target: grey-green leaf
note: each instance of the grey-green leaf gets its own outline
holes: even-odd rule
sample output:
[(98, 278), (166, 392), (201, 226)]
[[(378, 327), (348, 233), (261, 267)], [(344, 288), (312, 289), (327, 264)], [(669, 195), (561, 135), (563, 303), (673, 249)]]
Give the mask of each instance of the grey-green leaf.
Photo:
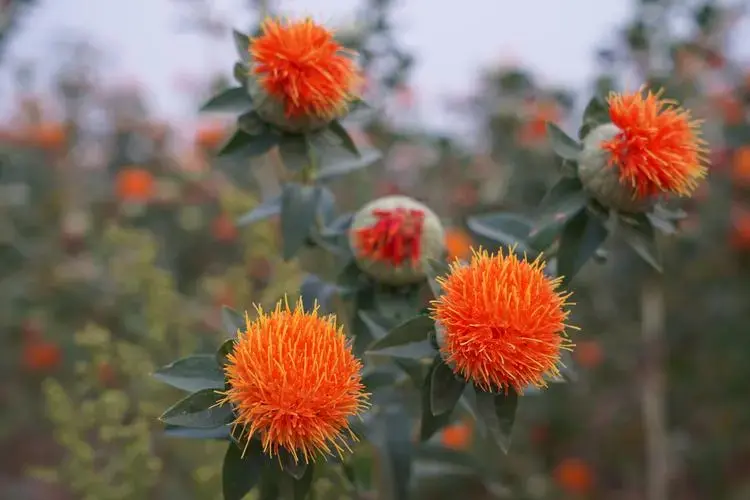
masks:
[(224, 377), (218, 365), (214, 356), (208, 355), (195, 355), (180, 359), (172, 363), (161, 368), (154, 373), (154, 377), (167, 384), (179, 389), (190, 392), (194, 392), (206, 389), (223, 389), (224, 385)]
[(595, 216), (583, 210), (571, 219), (565, 226), (562, 233), (557, 254), (557, 274), (563, 277), (563, 284), (567, 285), (589, 259), (593, 257), (597, 250), (604, 242), (608, 235), (608, 231), (603, 223)]
[(642, 214), (627, 216), (633, 222), (628, 222), (621, 217), (617, 230), (631, 248), (647, 263), (658, 272), (663, 272), (660, 251), (656, 239), (656, 233), (652, 224), (646, 215)]
[(222, 325), (226, 333), (227, 333), (232, 337), (237, 337), (238, 332), (244, 329), (246, 325), (245, 318), (235, 310), (227, 306), (223, 306), (221, 315), (222, 321)]
[(466, 385), (464, 381), (457, 377), (449, 366), (438, 356), (435, 361), (431, 376), (430, 409), (433, 415), (441, 415), (452, 411), (462, 394)]
[(417, 315), (405, 321), (394, 328), (385, 336), (375, 341), (370, 347), (369, 351), (376, 351), (391, 347), (401, 346), (406, 344), (418, 342), (428, 339), (429, 333), (434, 330), (435, 325), (433, 320), (429, 316), (423, 315)]
[(566, 160), (578, 160), (582, 147), (577, 141), (570, 137), (555, 124), (549, 122), (546, 124), (547, 130), (547, 134), (553, 149), (557, 155)]
[(194, 428), (213, 428), (228, 424), (231, 420), (232, 412), (229, 405), (216, 406), (221, 399), (221, 395), (214, 389), (204, 389), (188, 396), (165, 411), (160, 420), (166, 424)]
[(283, 240), (282, 245), (282, 255), (285, 260), (290, 260), (305, 243), (315, 222), (318, 197), (320, 192), (314, 186), (289, 183), (284, 186), (281, 201), (281, 231)]
[(502, 393), (496, 394), (476, 390), (476, 408), (477, 412), (488, 432), (503, 451), (507, 453), (510, 447), (514, 423), (518, 405), (518, 395), (515, 390), (509, 388), (507, 394)]
[(252, 101), (247, 91), (244, 87), (238, 87), (234, 88), (230, 88), (214, 96), (201, 107), (201, 112), (228, 112), (242, 114), (252, 109), (253, 105)]
[(331, 132), (342, 141), (342, 144), (346, 150), (357, 156), (360, 156), (360, 152), (357, 146), (352, 138), (349, 134), (345, 127), (337, 120), (333, 120), (328, 127)]
[(235, 223), (239, 226), (243, 226), (252, 224), (279, 214), (281, 211), (281, 196), (276, 196), (272, 198), (264, 201), (257, 206), (240, 217)]
[(244, 160), (267, 153), (278, 143), (278, 134), (270, 129), (259, 135), (250, 135), (239, 128), (226, 143), (222, 147), (218, 154), (220, 156), (237, 160)]
[(244, 451), (235, 443), (230, 441), (224, 459), (222, 470), (222, 483), (224, 500), (242, 500), (259, 483), (265, 458), (258, 440), (252, 440)]
[(238, 56), (244, 63), (248, 63), (251, 59), (249, 50), (250, 46), (250, 40), (249, 36), (238, 31), (233, 29), (233, 39)]

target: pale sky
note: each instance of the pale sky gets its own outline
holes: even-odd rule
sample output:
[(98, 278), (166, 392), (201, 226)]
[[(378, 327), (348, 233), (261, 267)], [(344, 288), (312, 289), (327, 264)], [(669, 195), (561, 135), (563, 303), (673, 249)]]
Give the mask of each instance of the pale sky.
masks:
[[(445, 97), (471, 93), (479, 68), (506, 60), (518, 60), (534, 70), (542, 81), (568, 84), (578, 89), (590, 82), (595, 73), (594, 51), (603, 43), (614, 37), (617, 29), (629, 18), (634, 0), (463, 0), (457, 3), (446, 0), (401, 0), (394, 16), (403, 44), (417, 56), (417, 63), (411, 83), (417, 91), (418, 113), (415, 119), (437, 128), (450, 127), (452, 117), (442, 109)], [(160, 113), (172, 119), (192, 119), (195, 105), (179, 92), (176, 82), (180, 76), (194, 78), (220, 70), (230, 74), (234, 52), (229, 36), (220, 41), (208, 42), (197, 36), (179, 32), (180, 7), (168, 0), (40, 0), (40, 6), (24, 19), (18, 34), (12, 41), (9, 53), (15, 58), (36, 58), (42, 63), (54, 60), (55, 46), (65, 33), (83, 33), (113, 56), (105, 69), (109, 80), (137, 80), (153, 93), (152, 101)], [(285, 12), (295, 16), (309, 14), (334, 27), (353, 14), (360, 2), (349, 0), (283, 0), (278, 3)], [(252, 18), (241, 7), (243, 0), (208, 0), (218, 15), (240, 29), (248, 26)], [(7, 96), (7, 75), (3, 75), (2, 95)]]

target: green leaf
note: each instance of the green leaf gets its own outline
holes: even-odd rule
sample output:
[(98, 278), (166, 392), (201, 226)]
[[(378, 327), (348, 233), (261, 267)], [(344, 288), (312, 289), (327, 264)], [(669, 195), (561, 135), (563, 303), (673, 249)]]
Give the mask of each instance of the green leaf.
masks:
[(363, 275), (360, 269), (354, 260), (351, 260), (344, 266), (338, 274), (336, 280), (337, 286), (344, 292), (349, 292), (358, 289), (361, 285), (363, 281)]
[(278, 145), (280, 154), (285, 167), (291, 171), (298, 172), (310, 164), (311, 152), (312, 145), (305, 134), (282, 134)]
[(411, 419), (401, 407), (392, 407), (386, 409), (378, 423), (378, 449), (381, 460), (379, 492), (386, 498), (390, 500), (407, 500), (409, 496), (409, 488), (412, 466), (412, 460)]
[(166, 425), (164, 430), (164, 434), (169, 437), (193, 439), (214, 440), (227, 440), (230, 436), (230, 426), (224, 425), (215, 428), (203, 429)]
[(526, 250), (526, 245), (525, 241), (531, 230), (532, 222), (525, 217), (517, 214), (505, 213), (492, 213), (468, 217), (467, 228), (475, 234), (490, 240), (504, 246), (510, 246), (517, 244), (521, 251)]
[(439, 354), (435, 359), (431, 376), (430, 409), (433, 415), (441, 415), (452, 411), (462, 394), (466, 385), (464, 380), (460, 379), (454, 374), (452, 369), (443, 361)]
[(194, 392), (206, 389), (224, 389), (224, 376), (217, 364), (214, 356), (208, 355), (196, 355), (183, 358), (161, 368), (154, 373), (154, 377), (167, 384), (179, 389), (190, 392)]
[(380, 387), (391, 385), (398, 379), (399, 374), (393, 365), (386, 365), (375, 367), (366, 367), (362, 374), (362, 384), (366, 387), (368, 391), (372, 391)]
[(215, 389), (204, 389), (188, 396), (169, 408), (160, 418), (163, 423), (171, 425), (205, 429), (218, 427), (229, 423), (232, 418), (232, 412), (229, 405), (216, 406), (222, 397)]
[(326, 162), (319, 172), (317, 178), (320, 181), (329, 181), (354, 171), (362, 169), (371, 165), (382, 158), (382, 154), (376, 150), (372, 149), (368, 149), (360, 154), (359, 158), (349, 159), (339, 159), (338, 161)]
[(357, 156), (360, 156), (360, 152), (357, 146), (352, 138), (349, 134), (345, 127), (337, 120), (333, 120), (329, 125), (328, 128), (334, 135), (342, 141), (342, 144), (346, 150)]
[(287, 261), (291, 259), (304, 244), (314, 225), (316, 217), (316, 212), (320, 191), (314, 186), (304, 185), (293, 183), (287, 183), (283, 189), (281, 203), (281, 231), (283, 240), (282, 245), (282, 257)]
[(239, 116), (237, 120), (238, 128), (247, 134), (256, 137), (270, 132), (271, 130), (268, 124), (254, 111), (250, 111)]
[(582, 147), (577, 141), (570, 137), (556, 125), (550, 122), (546, 123), (547, 133), (553, 149), (557, 155), (566, 160), (570, 160), (577, 161), (579, 157)]
[(421, 441), (426, 441), (432, 437), (436, 432), (450, 423), (451, 419), (451, 412), (447, 412), (439, 415), (434, 415), (431, 408), (432, 390), (432, 379), (438, 360), (431, 365), (422, 385), (421, 394), (421, 412), (420, 435)]
[(249, 63), (251, 59), (249, 50), (250, 46), (250, 40), (249, 36), (236, 30), (233, 30), (233, 39), (235, 47), (238, 57), (245, 63)]
[(384, 349), (427, 340), (430, 332), (434, 330), (435, 326), (433, 319), (425, 315), (417, 315), (405, 321), (394, 328), (386, 335), (380, 339), (376, 340), (369, 348), (370, 351), (376, 351)]
[(240, 62), (236, 62), (233, 68), (233, 75), (235, 79), (243, 88), (247, 89), (250, 70), (246, 64)]
[(290, 452), (283, 448), (279, 449), (279, 459), (282, 471), (297, 480), (301, 479), (304, 475), (308, 465), (307, 463), (295, 458)]
[(583, 123), (579, 131), (579, 139), (584, 139), (587, 134), (594, 128), (610, 121), (608, 105), (600, 97), (595, 97), (590, 100), (585, 109), (583, 115)]
[(387, 328), (373, 317), (373, 313), (363, 310), (359, 310), (357, 314), (361, 320), (365, 325), (368, 329), (373, 339), (378, 340), (384, 337), (388, 334)]
[(637, 214), (618, 217), (620, 222), (616, 230), (629, 246), (648, 264), (659, 273), (663, 272), (660, 253), (656, 239), (656, 233), (652, 224), (648, 217), (644, 214)]
[(278, 134), (270, 129), (263, 133), (255, 136), (248, 134), (239, 128), (226, 143), (222, 147), (218, 154), (220, 156), (237, 160), (246, 160), (250, 158), (264, 154), (271, 150), (278, 143)]
[(565, 224), (573, 217), (585, 208), (589, 198), (584, 191), (580, 189), (580, 180), (569, 178), (563, 178), (550, 192), (542, 203), (543, 207), (543, 214), (530, 232), (528, 242), (530, 247), (539, 251), (543, 251), (550, 247), (561, 232)]
[(507, 395), (502, 393), (498, 394), (476, 390), (476, 409), (479, 417), (490, 435), (497, 443), (506, 454), (509, 450), (516, 413), (518, 405), (518, 395), (514, 389), (508, 389)]
[(302, 476), (298, 478), (295, 478), (293, 485), (293, 492), (294, 500), (305, 500), (308, 496), (313, 482), (314, 472), (314, 464), (310, 463), (305, 468)]
[(426, 272), (430, 288), (433, 294), (437, 299), (442, 293), (442, 286), (438, 283), (437, 278), (447, 276), (450, 272), (450, 266), (446, 262), (434, 259), (430, 259), (427, 261)]
[(236, 226), (243, 226), (252, 224), (279, 214), (281, 211), (281, 196), (276, 196), (268, 200), (264, 201), (260, 204), (240, 217), (236, 222)]
[(236, 340), (233, 338), (224, 341), (221, 345), (217, 351), (215, 355), (215, 359), (219, 366), (222, 370), (226, 365), (228, 356), (234, 349), (235, 344)]
[(428, 340), (418, 341), (405, 344), (383, 348), (375, 351), (369, 350), (365, 353), (372, 357), (377, 357), (392, 358), (406, 360), (423, 360), (428, 359), (434, 356), (435, 350), (432, 345)]
[(243, 454), (243, 450), (235, 442), (230, 442), (225, 455), (222, 470), (222, 483), (224, 500), (242, 500), (260, 481), (263, 465), (266, 459), (259, 441), (251, 440)]
[(246, 326), (245, 318), (235, 310), (227, 306), (223, 306), (221, 314), (222, 325), (226, 333), (228, 333), (231, 337), (235, 338), (238, 336), (238, 332), (244, 330)]
[(583, 210), (573, 217), (565, 226), (561, 236), (557, 257), (557, 274), (563, 277), (563, 284), (567, 285), (589, 259), (593, 257), (597, 250), (604, 242), (608, 235), (608, 231), (602, 222), (596, 217)]
[(201, 107), (200, 111), (205, 112), (228, 112), (240, 114), (245, 113), (252, 109), (253, 105), (252, 101), (247, 91), (244, 87), (239, 87), (235, 88), (230, 88), (214, 96)]

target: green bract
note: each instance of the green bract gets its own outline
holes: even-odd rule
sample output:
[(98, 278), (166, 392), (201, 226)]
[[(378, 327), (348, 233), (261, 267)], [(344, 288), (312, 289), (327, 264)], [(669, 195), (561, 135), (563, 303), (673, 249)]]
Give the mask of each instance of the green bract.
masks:
[(580, 153), (579, 160), (578, 175), (586, 191), (599, 202), (606, 207), (619, 211), (633, 213), (640, 213), (649, 211), (653, 204), (653, 200), (636, 198), (633, 188), (620, 182), (619, 171), (616, 165), (610, 167), (608, 153), (600, 147), (603, 142), (611, 139), (621, 132), (617, 126), (611, 123), (606, 123), (595, 128), (588, 133), (583, 140), (583, 149)]

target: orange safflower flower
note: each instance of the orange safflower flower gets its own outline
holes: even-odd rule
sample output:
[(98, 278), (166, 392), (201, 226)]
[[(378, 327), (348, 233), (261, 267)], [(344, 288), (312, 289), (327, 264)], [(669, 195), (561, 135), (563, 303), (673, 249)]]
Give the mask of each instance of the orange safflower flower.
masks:
[(735, 152), (733, 160), (733, 171), (732, 171), (734, 180), (739, 184), (745, 186), (750, 186), (750, 146), (742, 146)]
[(545, 374), (560, 375), (557, 367), (560, 357), (560, 350), (572, 346), (565, 334), (569, 293), (559, 291), (560, 278), (549, 278), (544, 273), (544, 264), (539, 257), (532, 262), (519, 258), (511, 251), (504, 255), (502, 251), (492, 256), (484, 250), (474, 251), (470, 264), (466, 265), (454, 262), (448, 275), (437, 279), (443, 288), (443, 294), (431, 304), (432, 316), (438, 323), (440, 349), (446, 361), (459, 374), (484, 390), (507, 390), (511, 387), (520, 393), (529, 385), (546, 387)]
[(580, 495), (589, 493), (593, 487), (594, 481), (593, 474), (588, 464), (582, 460), (577, 458), (567, 458), (558, 464), (554, 471), (554, 478), (559, 487), (567, 493)]
[(24, 344), (22, 355), (22, 362), (25, 369), (33, 373), (50, 372), (58, 368), (62, 360), (62, 352), (59, 346), (55, 343), (49, 341), (39, 340), (34, 340)]
[(377, 261), (387, 262), (394, 266), (401, 266), (405, 261), (416, 267), (420, 260), (423, 228), (425, 215), (423, 211), (415, 209), (396, 208), (391, 210), (379, 209), (373, 210), (373, 216), (377, 219), (373, 225), (357, 230), (355, 236), (357, 250), (361, 257)]
[(355, 91), (362, 80), (351, 56), (352, 52), (346, 49), (335, 40), (332, 32), (308, 19), (301, 21), (283, 23), (272, 19), (266, 19), (262, 26), (262, 35), (252, 39), (249, 51), (254, 60), (253, 73), (259, 77), (259, 83), (268, 94), (284, 104), (286, 116), (292, 118), (309, 116), (327, 119), (333, 119), (345, 110), (349, 102), (355, 98)]
[(464, 260), (468, 258), (471, 254), (471, 247), (473, 242), (470, 236), (460, 229), (456, 228), (447, 228), (445, 234), (445, 244), (448, 260), (452, 261), (457, 259)]
[(690, 195), (698, 185), (698, 181), (707, 175), (705, 142), (700, 137), (698, 128), (701, 122), (697, 120), (692, 120), (689, 112), (677, 106), (675, 102), (661, 98), (662, 91), (655, 93), (648, 91), (645, 96), (641, 88), (638, 92), (625, 94), (611, 93), (608, 99), (610, 119), (621, 131), (616, 136), (602, 144), (602, 148), (610, 153), (609, 164), (618, 166), (620, 181), (633, 186), (636, 196), (643, 198), (667, 192), (685, 196)]
[(154, 193), (155, 187), (155, 181), (153, 176), (149, 171), (139, 168), (129, 168), (120, 171), (117, 175), (116, 182), (116, 195), (120, 201), (129, 202), (146, 202), (150, 200)]
[(442, 445), (447, 448), (459, 451), (465, 450), (470, 446), (472, 437), (473, 429), (470, 422), (459, 422), (444, 428), (441, 433), (440, 440)]
[(367, 405), (368, 396), (361, 381), (361, 362), (353, 355), (349, 342), (333, 316), (320, 316), (317, 311), (305, 312), (300, 299), (293, 310), (286, 301), (279, 301), (271, 314), (257, 307), (258, 318), (253, 321), (246, 317), (246, 330), (239, 333), (233, 352), (228, 356), (225, 371), (229, 387), (221, 404), (232, 403), (236, 413), (235, 428), (240, 427), (248, 442), (254, 435), (259, 435), (265, 452), (272, 456), (277, 455), (282, 447), (296, 459), (313, 460), (320, 453), (341, 455), (348, 447), (344, 434), (356, 438), (349, 428), (348, 418), (361, 412)]
[(594, 340), (586, 340), (588, 341), (578, 342), (576, 346), (575, 359), (581, 367), (588, 369), (592, 369), (598, 367), (604, 359), (604, 352), (599, 342)]
[(227, 131), (223, 126), (216, 124), (212, 125), (206, 125), (202, 126), (196, 131), (195, 144), (200, 147), (211, 150), (218, 148), (222, 143), (227, 135)]

